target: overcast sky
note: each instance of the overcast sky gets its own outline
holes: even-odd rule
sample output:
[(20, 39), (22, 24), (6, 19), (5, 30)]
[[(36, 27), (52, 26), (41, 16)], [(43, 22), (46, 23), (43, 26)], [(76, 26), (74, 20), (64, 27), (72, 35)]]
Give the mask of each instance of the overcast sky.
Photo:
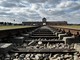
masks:
[(68, 21), (70, 23), (78, 23), (79, 25), (80, 21), (80, 0), (0, 0), (0, 22), (14, 22), (14, 18), (15, 20), (15, 22), (30, 21), (42, 21), (40, 20), (44, 17), (46, 17), (48, 21)]

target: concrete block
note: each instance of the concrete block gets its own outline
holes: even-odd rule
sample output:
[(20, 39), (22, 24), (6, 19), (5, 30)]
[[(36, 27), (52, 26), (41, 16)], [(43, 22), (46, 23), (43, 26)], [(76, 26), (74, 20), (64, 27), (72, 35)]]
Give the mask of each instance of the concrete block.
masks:
[(65, 34), (58, 34), (59, 39), (62, 40), (64, 36), (65, 37), (68, 36), (68, 35), (64, 33)]
[(76, 39), (72, 36), (68, 37), (63, 37), (63, 39), (61, 40), (65, 41), (65, 43), (69, 44), (74, 43), (72, 42)]
[(24, 39), (24, 37), (14, 37), (12, 43), (23, 43)]
[(29, 38), (29, 34), (23, 34), (21, 35), (25, 38), (23, 39), (28, 39)]
[(56, 32), (55, 35), (58, 36), (58, 34), (62, 34), (62, 32)]

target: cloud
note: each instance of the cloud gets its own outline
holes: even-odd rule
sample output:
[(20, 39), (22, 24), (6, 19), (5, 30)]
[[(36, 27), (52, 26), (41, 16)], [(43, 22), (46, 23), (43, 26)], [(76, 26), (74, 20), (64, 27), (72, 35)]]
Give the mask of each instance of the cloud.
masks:
[(44, 3), (48, 0), (27, 0), (28, 2), (33, 3)]
[(6, 0), (2, 1), (2, 3), (0, 5), (4, 7), (25, 7), (25, 5), (21, 4), (21, 0)]
[(16, 21), (16, 22), (29, 21), (41, 21), (41, 18), (46, 17), (48, 21), (68, 21), (70, 23), (80, 23), (80, 22), (76, 22), (80, 20), (80, 13), (79, 15), (80, 11), (80, 0), (0, 0), (0, 21), (13, 22), (14, 18)]

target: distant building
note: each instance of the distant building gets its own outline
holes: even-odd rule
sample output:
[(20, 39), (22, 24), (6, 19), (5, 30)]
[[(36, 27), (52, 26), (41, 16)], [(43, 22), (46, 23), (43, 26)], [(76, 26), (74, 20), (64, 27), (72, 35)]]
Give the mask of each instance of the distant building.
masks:
[(46, 25), (46, 21), (47, 22), (45, 17), (44, 19), (43, 17), (42, 21), (43, 25)]
[(38, 25), (36, 26), (43, 25), (67, 25), (67, 21), (48, 21), (46, 20), (48, 19), (44, 18), (43, 17), (42, 22), (22, 22), (23, 25)]

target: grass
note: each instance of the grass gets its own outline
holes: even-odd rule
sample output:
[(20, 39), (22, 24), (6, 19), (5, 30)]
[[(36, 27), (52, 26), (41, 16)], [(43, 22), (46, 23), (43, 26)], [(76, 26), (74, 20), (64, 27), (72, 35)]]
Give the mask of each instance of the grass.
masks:
[(80, 25), (67, 25), (63, 26), (54, 26), (57, 27), (68, 28), (75, 29), (79, 29), (80, 31)]
[(22, 28), (27, 28), (32, 27), (34, 26), (0, 26), (0, 30), (4, 30), (11, 29)]

